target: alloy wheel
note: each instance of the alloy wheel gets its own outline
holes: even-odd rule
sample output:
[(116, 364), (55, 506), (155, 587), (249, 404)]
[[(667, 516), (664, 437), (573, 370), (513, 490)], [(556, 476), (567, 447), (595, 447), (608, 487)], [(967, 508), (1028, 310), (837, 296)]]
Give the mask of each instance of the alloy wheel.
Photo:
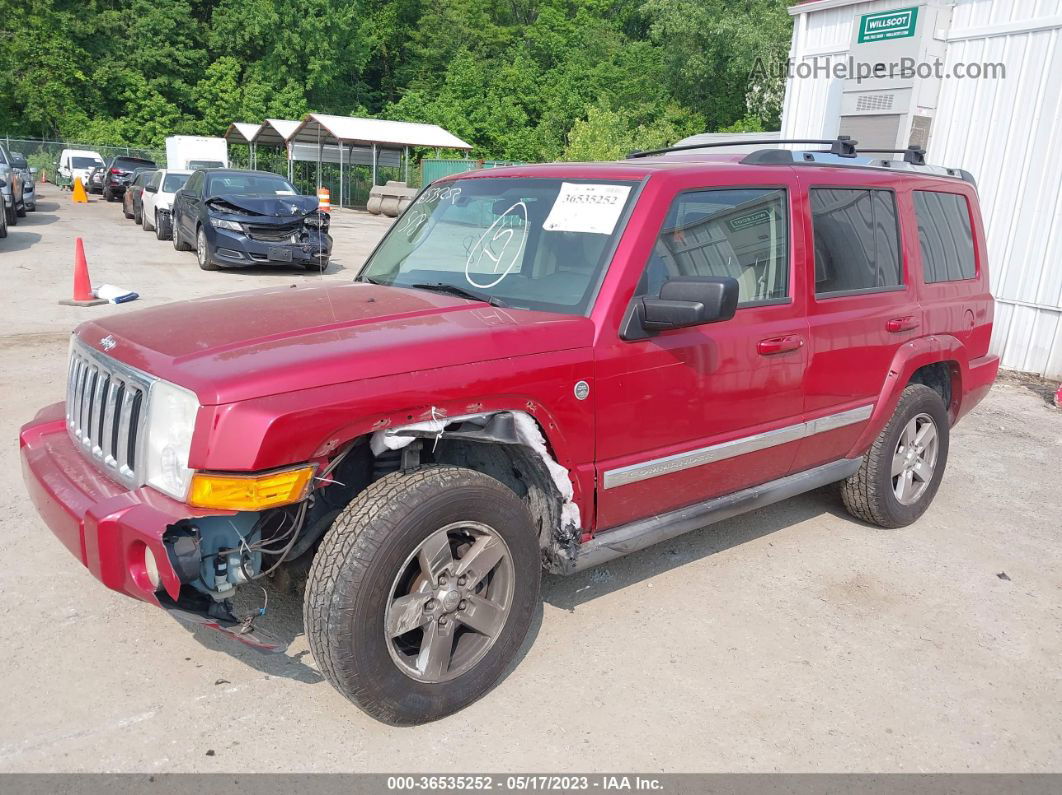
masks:
[(908, 422), (901, 433), (893, 457), (891, 472), (893, 491), (896, 498), (902, 505), (911, 505), (918, 501), (932, 482), (938, 457), (938, 435), (935, 421), (927, 413), (920, 413)]
[(513, 601), (515, 572), (509, 548), (498, 533), (486, 525), (474, 522), (460, 522), (447, 525), (434, 532), (421, 542), (400, 568), (391, 588), (384, 616), (386, 642), (392, 659), (401, 671), (415, 680), (431, 683), (449, 681), (472, 669), (484, 656), (498, 638), (506, 624)]

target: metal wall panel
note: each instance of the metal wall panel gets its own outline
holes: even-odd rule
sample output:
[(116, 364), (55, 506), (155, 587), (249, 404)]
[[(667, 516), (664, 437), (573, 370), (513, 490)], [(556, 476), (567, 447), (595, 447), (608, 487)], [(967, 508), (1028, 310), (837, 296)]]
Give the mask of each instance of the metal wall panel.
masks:
[[(997, 313), (992, 346), (1004, 366), (1062, 380), (1062, 81), (1062, 0), (959, 0), (954, 7), (946, 52), (946, 70), (951, 71), (957, 63), (1002, 62), (1006, 68), (1006, 79), (943, 79), (928, 149), (929, 162), (963, 168), (974, 174), (979, 185)], [(854, 22), (863, 14), (895, 7), (891, 0), (876, 1), (804, 12), (796, 5), (792, 55), (795, 62), (826, 54), (846, 54)], [(835, 135), (838, 126), (830, 99), (840, 92), (839, 79), (821, 78), (788, 81), (782, 127), (784, 137), (811, 137)]]

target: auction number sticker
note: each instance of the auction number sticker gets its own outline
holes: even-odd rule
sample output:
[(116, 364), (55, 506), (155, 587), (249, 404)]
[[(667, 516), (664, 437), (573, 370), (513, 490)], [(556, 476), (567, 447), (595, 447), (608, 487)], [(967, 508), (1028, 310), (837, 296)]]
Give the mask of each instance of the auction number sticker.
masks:
[(612, 233), (623, 209), (630, 191), (629, 185), (570, 183), (564, 182), (542, 228), (548, 231), (576, 232), (608, 235)]

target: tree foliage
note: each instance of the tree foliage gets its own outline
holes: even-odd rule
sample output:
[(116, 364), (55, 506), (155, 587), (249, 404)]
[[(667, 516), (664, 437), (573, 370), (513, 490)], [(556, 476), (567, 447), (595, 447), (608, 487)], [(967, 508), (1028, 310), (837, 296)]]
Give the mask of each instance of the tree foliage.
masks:
[(158, 146), (167, 134), (220, 134), (230, 121), (299, 117), (309, 110), (437, 123), (474, 144), (474, 156), (504, 159), (598, 159), (661, 145), (705, 129), (772, 127), (778, 123), (779, 85), (749, 80), (754, 61), (784, 58), (791, 33), (784, 0), (301, 0), (38, 0), (9, 6), (0, 23), (0, 131), (10, 135)]

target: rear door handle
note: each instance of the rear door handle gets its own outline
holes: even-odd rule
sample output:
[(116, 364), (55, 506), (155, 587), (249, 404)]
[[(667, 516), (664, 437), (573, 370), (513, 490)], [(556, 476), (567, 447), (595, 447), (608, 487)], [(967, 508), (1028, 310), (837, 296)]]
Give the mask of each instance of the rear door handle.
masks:
[(887, 321), (886, 326), (887, 331), (891, 333), (897, 333), (916, 329), (919, 325), (919, 321), (913, 316), (906, 316), (904, 317), (894, 318)]
[(761, 355), (768, 356), (798, 350), (803, 346), (804, 342), (803, 338), (799, 335), (794, 334), (764, 339), (757, 343), (757, 352)]

